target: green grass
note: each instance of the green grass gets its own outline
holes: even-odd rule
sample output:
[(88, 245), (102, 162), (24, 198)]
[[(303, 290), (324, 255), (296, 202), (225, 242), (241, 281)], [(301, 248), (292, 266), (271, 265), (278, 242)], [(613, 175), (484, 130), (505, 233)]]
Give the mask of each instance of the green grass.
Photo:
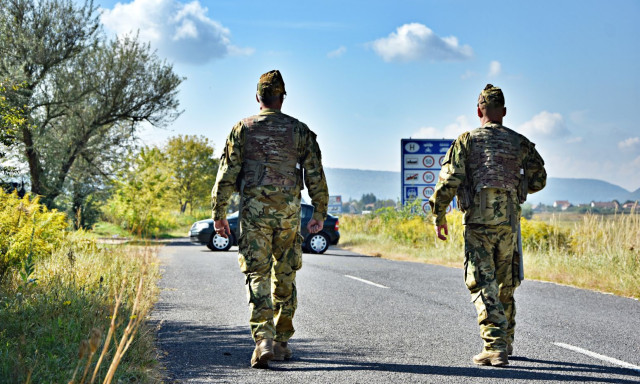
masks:
[[(116, 291), (123, 292), (122, 302), (115, 320), (113, 339), (97, 372), (99, 383), (106, 375), (115, 354), (114, 339), (119, 341), (130, 318), (144, 318), (150, 309), (157, 295), (156, 281), (160, 278), (154, 248), (122, 247), (103, 248), (84, 236), (72, 234), (63, 245), (50, 258), (39, 261), (31, 277), (35, 282), (25, 283), (17, 271), (10, 272), (0, 286), (0, 382), (5, 383), (69, 383), (77, 366), (79, 372), (75, 382), (79, 382), (87, 364), (90, 378), (109, 331), (115, 302)], [(114, 382), (155, 382), (153, 371), (156, 363), (153, 351), (153, 334), (143, 324), (116, 371)], [(92, 332), (97, 342), (97, 351), (90, 361), (86, 352), (84, 358), (78, 358), (83, 341), (91, 338)], [(133, 311), (140, 276), (144, 276), (138, 311)]]
[(130, 237), (131, 235), (128, 231), (115, 224), (104, 221), (95, 223), (90, 233), (97, 237), (102, 238), (108, 238), (116, 236), (119, 237)]

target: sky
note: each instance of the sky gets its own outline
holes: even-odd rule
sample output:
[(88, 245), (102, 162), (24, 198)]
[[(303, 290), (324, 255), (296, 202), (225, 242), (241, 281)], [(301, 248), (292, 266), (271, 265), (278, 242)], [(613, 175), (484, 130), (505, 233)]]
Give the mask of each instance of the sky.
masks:
[(400, 142), (402, 138), (453, 138), (480, 125), (476, 112), (477, 96), (488, 82), (504, 89), (507, 113), (503, 124), (529, 137), (543, 157), (550, 177), (601, 179), (632, 191), (640, 188), (640, 130), (637, 123), (640, 103), (640, 0), (488, 1), (484, 2), (404, 0), (388, 1), (229, 1), (143, 0), (123, 1), (97, 0), (105, 32), (114, 37), (137, 31), (139, 38), (150, 43), (158, 55), (174, 65), (174, 72), (186, 78), (179, 88), (182, 116), (165, 128), (146, 127), (140, 132), (144, 144), (161, 146), (168, 137), (179, 135), (202, 135), (213, 141), (218, 156), (231, 127), (242, 118), (258, 113), (255, 94), (258, 77), (269, 70), (280, 69), (288, 91), (282, 111), (306, 123), (318, 136), (325, 167), (401, 171)]

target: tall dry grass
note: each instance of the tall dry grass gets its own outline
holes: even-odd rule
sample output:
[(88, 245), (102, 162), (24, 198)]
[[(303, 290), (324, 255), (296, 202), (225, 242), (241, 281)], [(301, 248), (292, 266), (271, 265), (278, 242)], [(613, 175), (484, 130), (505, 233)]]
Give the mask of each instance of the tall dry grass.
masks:
[[(524, 251), (525, 278), (549, 281), (631, 297), (640, 298), (640, 214), (635, 210), (628, 214), (617, 214), (613, 216), (603, 216), (592, 214), (585, 214), (580, 221), (562, 222), (560, 217), (554, 217), (549, 221), (521, 220)], [(406, 260), (412, 260), (458, 267), (463, 267), (463, 231), (461, 212), (455, 211), (448, 215), (449, 231), (449, 241), (437, 241), (432, 223), (423, 216), (412, 214), (410, 208), (399, 211), (389, 209), (381, 210), (369, 215), (345, 215), (341, 217), (341, 243), (344, 247), (371, 255)]]
[[(151, 370), (155, 363), (152, 332), (143, 323), (157, 295), (156, 282), (159, 276), (155, 249), (147, 247), (105, 247), (98, 244), (82, 231), (48, 230), (44, 208), (38, 206), (37, 200), (12, 201), (18, 197), (0, 194), (7, 203), (2, 215), (15, 215), (0, 222), (8, 223), (0, 233), (0, 249), (14, 249), (13, 262), (7, 264), (0, 285), (0, 383), (37, 383), (142, 382), (153, 381)], [(55, 247), (39, 246), (42, 232), (55, 240)], [(29, 220), (15, 220), (19, 216), (29, 212)], [(19, 248), (14, 246), (18, 241), (30, 246)], [(38, 247), (38, 253), (31, 252), (30, 247)], [(49, 217), (58, 218), (53, 212)]]

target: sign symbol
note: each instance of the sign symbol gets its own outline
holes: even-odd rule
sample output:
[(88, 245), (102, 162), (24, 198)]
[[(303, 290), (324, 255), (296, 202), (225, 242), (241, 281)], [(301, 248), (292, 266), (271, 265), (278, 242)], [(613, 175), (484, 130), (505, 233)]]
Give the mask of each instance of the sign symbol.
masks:
[(423, 178), (424, 182), (428, 184), (432, 183), (435, 179), (435, 175), (434, 173), (430, 171), (426, 171), (425, 173), (424, 171)]
[(429, 198), (433, 195), (434, 191), (434, 188), (432, 187), (425, 187), (423, 190), (423, 194), (425, 198)]
[(417, 174), (409, 175), (407, 178), (406, 176), (406, 180), (417, 180), (418, 178), (418, 174), (416, 173)]
[(445, 156), (440, 156), (439, 161), (439, 165), (442, 166), (444, 161)]
[(435, 161), (433, 157), (428, 155), (423, 158), (423, 164), (426, 168), (430, 168), (434, 165)]

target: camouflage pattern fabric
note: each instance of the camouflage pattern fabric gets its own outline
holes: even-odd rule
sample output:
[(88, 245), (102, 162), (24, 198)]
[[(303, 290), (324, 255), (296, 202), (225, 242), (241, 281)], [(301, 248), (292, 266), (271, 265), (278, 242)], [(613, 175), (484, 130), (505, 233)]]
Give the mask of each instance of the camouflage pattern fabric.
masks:
[(491, 84), (487, 84), (484, 89), (480, 94), (478, 98), (478, 105), (484, 104), (488, 107), (503, 107), (505, 104), (505, 99), (502, 90), (498, 87), (496, 87)]
[(519, 258), (513, 256), (518, 236), (512, 232), (511, 226), (501, 225), (497, 226), (470, 224), (465, 227), (464, 235), (465, 243), (465, 283), (471, 294), (471, 300), (475, 305), (478, 315), (478, 322), (486, 351), (506, 351), (506, 346), (512, 343), (514, 337), (516, 308), (513, 296), (516, 287), (520, 285), (518, 273), (519, 269)]
[[(294, 141), (297, 145), (297, 151), (299, 162), (304, 171), (304, 184), (307, 188), (314, 210), (313, 218), (321, 222), (326, 219), (328, 203), (328, 189), (321, 161), (321, 152), (316, 139), (316, 135), (303, 123), (297, 120), (294, 129)], [(229, 199), (234, 191), (238, 191), (238, 178), (243, 168), (243, 148), (245, 144), (245, 135), (246, 127), (244, 121), (240, 121), (233, 128), (227, 139), (223, 154), (220, 163), (215, 184), (212, 191), (212, 215), (214, 220), (225, 219)], [(259, 115), (272, 119), (282, 119), (283, 114), (278, 110), (272, 109), (263, 109)], [(301, 185), (289, 189), (288, 193), (299, 196)]]
[[(301, 182), (293, 186), (265, 185), (246, 185), (242, 190), (240, 219), (239, 262), (241, 270), (246, 276), (248, 298), (251, 310), (250, 323), (252, 334), (255, 340), (271, 338), (284, 343), (294, 334), (293, 319), (297, 304), (295, 281), (296, 271), (302, 266), (300, 224)], [(273, 109), (263, 109), (259, 115), (262, 122), (294, 120), (293, 133), (299, 163), (304, 172), (304, 183), (307, 187), (314, 207), (313, 218), (323, 223), (327, 215), (328, 189), (321, 161), (321, 153), (314, 133), (304, 124)], [(215, 221), (225, 218), (229, 198), (234, 191), (238, 191), (238, 181), (244, 177), (242, 172), (246, 162), (243, 156), (247, 133), (246, 120), (242, 120), (234, 126), (228, 137), (218, 171), (216, 183), (212, 191), (212, 215)]]
[(293, 319), (297, 305), (297, 294), (295, 284), (296, 271), (302, 267), (302, 237), (299, 232), (300, 222), (300, 198), (287, 193), (278, 187), (256, 187), (245, 191), (241, 216), (241, 234), (239, 240), (239, 262), (241, 270), (246, 276), (248, 300), (251, 309), (250, 324), (252, 335), (255, 340), (266, 339), (273, 339), (277, 341), (287, 341), (294, 334)]
[(275, 96), (282, 94), (286, 95), (285, 84), (280, 72), (277, 70), (273, 70), (261, 75), (261, 76), (257, 85), (257, 89), (258, 95), (262, 97)]
[[(441, 225), (446, 223), (446, 209), (467, 177), (469, 156), (471, 152), (471, 132), (465, 132), (457, 138), (449, 149), (445, 156), (434, 193), (429, 200), (434, 224)], [(502, 189), (486, 188), (484, 192), (484, 197), (479, 193), (474, 194), (469, 208), (464, 211), (463, 224), (475, 224), (498, 225), (511, 224), (510, 210), (514, 210), (519, 220), (520, 213), (520, 203), (518, 197), (511, 193)], [(518, 158), (525, 171), (525, 175), (528, 193), (534, 193), (544, 188), (547, 176), (543, 160), (535, 148), (535, 145), (520, 134), (522, 140), (521, 149)], [(495, 127), (503, 127), (499, 124), (489, 122), (483, 126), (490, 128)], [(481, 199), (484, 199), (485, 204), (481, 204)], [(487, 209), (479, 209), (484, 205)], [(514, 134), (518, 134), (510, 130)]]
[[(481, 333), (487, 351), (505, 351), (507, 345), (513, 341), (515, 326), (515, 303), (513, 296), (516, 287), (520, 284), (518, 272), (520, 258), (513, 255), (517, 250), (517, 235), (514, 228), (520, 219), (520, 199), (516, 192), (521, 185), (504, 188), (484, 188), (480, 191), (472, 191), (464, 211), (463, 223), (465, 227), (465, 282), (472, 295), (472, 300), (476, 306)], [(445, 156), (434, 193), (429, 200), (434, 224), (438, 226), (446, 224), (446, 210), (456, 193), (476, 184), (476, 180), (471, 180), (473, 167), (469, 167), (473, 134), (466, 131), (456, 139)], [(525, 183), (526, 192), (533, 193), (543, 189), (546, 184), (546, 173), (543, 160), (531, 142), (523, 136), (511, 130), (502, 130), (502, 124), (487, 122), (481, 129), (498, 129), (511, 135), (518, 135), (518, 140), (508, 140), (508, 142), (520, 142), (520, 147), (515, 160), (524, 171), (520, 182)]]

